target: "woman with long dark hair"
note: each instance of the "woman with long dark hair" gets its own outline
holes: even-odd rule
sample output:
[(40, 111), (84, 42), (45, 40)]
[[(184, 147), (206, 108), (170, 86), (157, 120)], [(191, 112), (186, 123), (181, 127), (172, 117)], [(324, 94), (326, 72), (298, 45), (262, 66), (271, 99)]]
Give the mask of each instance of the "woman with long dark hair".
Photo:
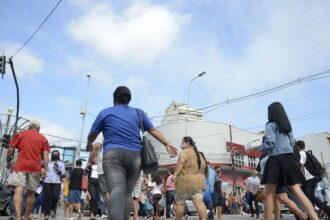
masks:
[(300, 201), (306, 210), (310, 219), (314, 220), (318, 218), (313, 206), (301, 190), (300, 185), (305, 179), (298, 162), (293, 158), (293, 147), (295, 143), (290, 122), (284, 109), (281, 103), (275, 102), (268, 106), (268, 121), (265, 130), (265, 139), (261, 146), (250, 148), (246, 147), (246, 150), (251, 151), (257, 150), (263, 152), (268, 152), (269, 157), (265, 167), (263, 176), (260, 184), (265, 184), (265, 220), (271, 220), (272, 218), (274, 207), (274, 202), (276, 194), (276, 188), (279, 186), (287, 186), (290, 190)]
[(104, 137), (103, 146), (103, 167), (109, 189), (110, 197), (108, 205), (109, 214), (108, 218), (112, 220), (127, 220), (131, 212), (131, 197), (135, 184), (139, 177), (141, 169), (141, 142), (140, 129), (140, 117), (145, 131), (149, 133), (156, 139), (163, 144), (170, 156), (176, 156), (177, 150), (163, 135), (162, 133), (155, 128), (143, 110), (132, 107), (129, 104), (132, 98), (130, 90), (124, 86), (118, 86), (113, 93), (113, 100), (114, 106), (106, 108), (99, 113), (93, 124), (90, 132), (88, 136), (87, 150), (93, 150), (93, 144), (98, 134), (102, 132)]
[(175, 181), (175, 185), (176, 193), (175, 191), (176, 214), (176, 220), (180, 220), (183, 214), (186, 200), (192, 200), (197, 209), (202, 220), (206, 220), (206, 209), (205, 205), (203, 201), (203, 193), (206, 187), (205, 176), (207, 169), (207, 164), (205, 158), (200, 153), (197, 148), (195, 143), (191, 137), (184, 137), (181, 146), (182, 150), (180, 153), (173, 179)]

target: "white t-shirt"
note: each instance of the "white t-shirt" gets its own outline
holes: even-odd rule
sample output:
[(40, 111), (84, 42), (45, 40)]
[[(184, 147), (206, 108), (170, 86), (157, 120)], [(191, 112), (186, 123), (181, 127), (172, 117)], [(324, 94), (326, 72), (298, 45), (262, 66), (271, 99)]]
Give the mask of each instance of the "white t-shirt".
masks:
[(304, 171), (305, 179), (308, 180), (314, 178), (314, 176), (312, 174), (311, 175), (307, 169), (306, 170), (305, 164), (307, 160), (307, 156), (305, 151), (300, 151), (300, 164), (303, 165), (304, 165)]
[(251, 176), (247, 178), (246, 187), (247, 191), (254, 193), (252, 194), (257, 194), (258, 191), (260, 187), (260, 180), (258, 176), (252, 177), (254, 176)]
[(103, 167), (102, 162), (103, 164), (103, 148), (99, 148), (101, 149), (98, 151), (98, 162), (97, 171), (99, 175), (102, 174), (104, 174)]
[(98, 164), (93, 164), (91, 167), (91, 176), (89, 177), (93, 178), (96, 178), (97, 180), (98, 176)]
[(162, 194), (161, 190), (163, 186), (163, 184), (157, 185), (156, 182), (152, 182), (152, 184), (150, 181), (149, 186), (152, 187), (152, 193), (153, 195), (158, 194)]

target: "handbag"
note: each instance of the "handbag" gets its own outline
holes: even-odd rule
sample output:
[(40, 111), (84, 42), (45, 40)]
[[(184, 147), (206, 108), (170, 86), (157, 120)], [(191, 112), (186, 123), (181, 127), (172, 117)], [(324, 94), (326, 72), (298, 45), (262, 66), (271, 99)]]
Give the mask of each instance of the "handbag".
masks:
[(137, 108), (136, 110), (139, 118), (140, 124), (140, 128), (142, 132), (142, 138), (141, 143), (142, 147), (141, 152), (141, 166), (144, 172), (144, 173), (149, 174), (155, 173), (158, 169), (158, 158), (156, 154), (153, 146), (151, 142), (147, 136), (146, 137), (144, 127), (143, 125), (142, 118), (140, 113)]
[(84, 173), (82, 177), (81, 190), (86, 191), (88, 187), (88, 177), (85, 173), (85, 170)]

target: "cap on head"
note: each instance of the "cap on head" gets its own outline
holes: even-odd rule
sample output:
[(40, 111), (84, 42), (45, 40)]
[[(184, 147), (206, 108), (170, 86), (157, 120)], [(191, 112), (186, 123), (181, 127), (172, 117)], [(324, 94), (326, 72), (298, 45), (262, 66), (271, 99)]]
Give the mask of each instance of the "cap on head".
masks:
[(30, 127), (40, 128), (40, 122), (37, 120), (31, 120), (30, 123), (29, 127), (32, 128)]

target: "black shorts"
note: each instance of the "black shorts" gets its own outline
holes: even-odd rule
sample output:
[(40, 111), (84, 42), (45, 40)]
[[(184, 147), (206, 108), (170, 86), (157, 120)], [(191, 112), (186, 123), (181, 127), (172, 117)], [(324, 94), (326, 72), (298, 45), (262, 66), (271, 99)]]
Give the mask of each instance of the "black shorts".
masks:
[(213, 192), (212, 197), (213, 206), (219, 206), (224, 207), (224, 198), (222, 194), (220, 193), (214, 193)]

